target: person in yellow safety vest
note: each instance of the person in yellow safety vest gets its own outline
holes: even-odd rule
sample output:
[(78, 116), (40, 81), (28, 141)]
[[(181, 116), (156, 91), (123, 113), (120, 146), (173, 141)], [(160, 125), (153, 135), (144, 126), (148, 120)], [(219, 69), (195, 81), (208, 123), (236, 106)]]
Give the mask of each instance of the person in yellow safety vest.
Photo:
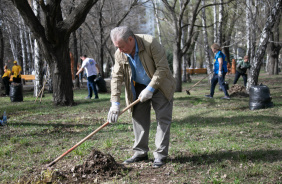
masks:
[(16, 60), (15, 62), (14, 60), (14, 66), (12, 67), (13, 81), (13, 82), (17, 83), (21, 83), (21, 73), (22, 69), (21, 66), (18, 65)]
[(9, 96), (10, 86), (9, 87), (10, 83), (9, 79), (10, 81), (10, 76), (11, 72), (7, 67), (7, 65), (5, 65), (4, 68), (4, 73), (2, 77), (2, 79), (5, 89), (5, 95), (8, 96)]

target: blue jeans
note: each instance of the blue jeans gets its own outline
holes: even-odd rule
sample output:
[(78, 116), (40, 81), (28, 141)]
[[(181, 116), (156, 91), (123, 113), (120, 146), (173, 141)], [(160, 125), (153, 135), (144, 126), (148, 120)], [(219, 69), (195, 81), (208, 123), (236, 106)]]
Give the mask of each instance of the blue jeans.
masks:
[(213, 98), (215, 88), (217, 83), (219, 82), (219, 84), (225, 95), (225, 96), (229, 96), (228, 92), (227, 91), (226, 87), (224, 83), (226, 73), (223, 73), (221, 77), (218, 76), (218, 74), (214, 74), (212, 79), (211, 81), (211, 85), (210, 94)]
[(96, 77), (96, 75), (92, 75), (92, 76), (87, 77), (87, 81), (88, 93), (88, 97), (92, 98), (90, 97), (92, 97), (92, 93), (94, 90), (95, 98), (98, 98), (98, 92), (96, 86), (96, 84), (94, 80)]

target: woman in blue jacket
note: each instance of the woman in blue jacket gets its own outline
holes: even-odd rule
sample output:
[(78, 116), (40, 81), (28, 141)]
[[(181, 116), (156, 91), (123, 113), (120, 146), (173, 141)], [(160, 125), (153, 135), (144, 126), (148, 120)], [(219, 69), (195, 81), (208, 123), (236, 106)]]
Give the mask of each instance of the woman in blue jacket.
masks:
[(227, 87), (225, 84), (225, 76), (227, 72), (227, 61), (225, 60), (226, 56), (222, 53), (220, 46), (218, 44), (214, 43), (211, 47), (212, 50), (215, 55), (214, 62), (214, 72), (213, 77), (211, 81), (211, 85), (210, 94), (205, 96), (209, 98), (213, 98), (215, 88), (218, 81), (221, 88), (225, 95), (222, 99), (230, 99), (229, 95), (227, 91)]

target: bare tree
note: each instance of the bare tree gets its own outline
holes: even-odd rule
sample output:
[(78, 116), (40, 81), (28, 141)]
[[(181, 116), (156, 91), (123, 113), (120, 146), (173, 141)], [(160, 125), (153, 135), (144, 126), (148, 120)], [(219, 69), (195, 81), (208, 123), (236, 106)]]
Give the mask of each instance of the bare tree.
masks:
[[(194, 26), (197, 19), (198, 11), (201, 0), (196, 1), (195, 5), (193, 6), (193, 10), (191, 14), (192, 16), (190, 24), (190, 30), (188, 31), (189, 35), (186, 35), (186, 40), (182, 48), (181, 46), (181, 42), (184, 26), (182, 26), (182, 21), (184, 17), (184, 14), (187, 9), (188, 5), (190, 1), (188, 0), (184, 0), (183, 4), (179, 13), (177, 9), (176, 8), (176, 2), (178, 1), (174, 1), (174, 3), (170, 3), (166, 0), (162, 0), (166, 8), (169, 12), (171, 16), (171, 19), (173, 27), (173, 34), (174, 38), (173, 45), (173, 73), (174, 77), (176, 80), (176, 89), (177, 93), (182, 91), (182, 87), (181, 72), (182, 67), (181, 63), (183, 55), (186, 53), (191, 45), (194, 32)], [(186, 27), (189, 23), (185, 23), (187, 24)]]
[(216, 39), (218, 44), (222, 46), (223, 25), (224, 13), (224, 11), (223, 0), (220, 0), (219, 10), (218, 23), (217, 35), (217, 39)]
[(26, 43), (25, 45), (26, 45), (27, 58), (26, 65), (26, 69), (27, 71), (25, 72), (30, 74), (31, 73), (33, 60), (32, 53), (33, 53), (32, 48), (33, 48), (31, 44), (32, 43), (31, 40), (31, 34), (29, 28), (27, 28), (24, 24), (24, 31), (25, 29), (24, 35)]
[[(97, 2), (94, 7), (96, 11), (95, 12), (91, 11), (86, 21), (82, 26), (87, 34), (91, 41), (91, 45), (88, 52), (92, 54), (94, 59), (99, 63), (100, 67), (106, 66), (110, 66), (109, 62), (114, 62), (114, 60), (106, 60), (106, 58), (111, 58), (111, 56), (114, 52), (115, 49), (109, 51), (109, 48), (112, 48), (113, 43), (109, 40), (110, 30), (114, 27), (119, 26), (127, 20), (126, 24), (130, 24), (131, 21), (128, 21), (129, 15), (135, 8), (135, 7), (139, 7), (142, 3), (138, 3), (138, 0), (129, 1), (123, 2), (119, 2), (107, 0)], [(108, 72), (103, 70), (102, 67), (100, 71), (103, 78), (104, 77), (107, 76)], [(136, 20), (133, 21), (138, 25)], [(105, 67), (108, 68), (110, 67)]]
[[(210, 58), (209, 50), (210, 50), (208, 41), (208, 37), (206, 27), (206, 17), (205, 8), (204, 8), (202, 10), (202, 23), (203, 27), (202, 29), (203, 33), (204, 45), (204, 49), (205, 61), (207, 68), (207, 72), (209, 76), (209, 82), (211, 81), (212, 77), (211, 73), (212, 74), (213, 73), (212, 66), (212, 62)], [(205, 1), (202, 1), (202, 4), (203, 8), (205, 5)]]
[(46, 2), (42, 0), (38, 1), (42, 9), (43, 13), (43, 18), (42, 25), (33, 12), (27, 0), (12, 0), (13, 4), (19, 11), (25, 22), (30, 28), (41, 47), (46, 60), (50, 67), (51, 71), (51, 76), (53, 80), (53, 98), (54, 104), (59, 105), (73, 105), (74, 103), (73, 98), (72, 81), (70, 65), (69, 42), (70, 34), (78, 28), (84, 21), (88, 13), (93, 6), (98, 0), (82, 0), (80, 4), (73, 10), (71, 14), (63, 18), (61, 5), (61, 1), (52, 0), (46, 1)]
[(22, 71), (23, 69), (22, 73), (25, 74), (26, 74), (26, 60), (27, 62), (26, 53), (26, 43), (24, 39), (24, 26), (22, 18), (19, 16), (18, 15), (19, 19), (19, 26), (20, 42), (21, 46), (22, 60)]
[[(218, 40), (217, 41), (218, 36), (217, 31), (218, 30), (217, 25), (217, 6), (213, 6), (213, 24), (214, 22), (213, 27), (213, 31), (214, 35), (213, 37), (213, 41), (215, 44)], [(216, 0), (214, 0), (214, 4), (218, 3), (216, 1)]]
[[(37, 38), (33, 40), (33, 42), (34, 48), (33, 46), (34, 52), (34, 69), (35, 73), (34, 88), (34, 95), (35, 97), (39, 95), (39, 93), (41, 90), (43, 86), (43, 62), (41, 54), (41, 50), (39, 46), (38, 38)], [(33, 1), (33, 5), (32, 3), (34, 15), (36, 16), (39, 21), (40, 21), (40, 11), (38, 3), (35, 1)]]
[[(74, 62), (73, 71), (72, 71), (74, 75), (77, 73), (78, 63), (79, 58), (78, 55), (78, 50), (77, 43), (78, 45), (77, 39), (76, 32), (75, 30), (72, 34), (73, 42), (73, 47), (74, 45), (73, 52)], [(78, 88), (80, 87), (79, 78), (77, 77), (75, 77), (75, 82), (74, 86)]]
[(162, 44), (161, 33), (160, 26), (159, 15), (158, 17), (159, 12), (158, 8), (158, 4), (157, 0), (153, 0), (152, 4), (153, 2), (153, 4), (155, 16), (157, 31), (160, 44)]
[(265, 53), (272, 27), (273, 28), (276, 21), (279, 16), (281, 16), (282, 2), (282, 0), (276, 0), (274, 3), (273, 7), (271, 9), (270, 15), (269, 15), (261, 34), (259, 45), (256, 51), (255, 56), (251, 64), (252, 66), (250, 70), (250, 74), (248, 77), (248, 81), (247, 90), (247, 92), (251, 85), (257, 85), (258, 83), (258, 79), (261, 67)]
[[(231, 46), (236, 44), (235, 41), (232, 41), (232, 36), (235, 29), (235, 25), (238, 24), (238, 19), (241, 15), (237, 13), (237, 2), (235, 2), (230, 5), (229, 8), (231, 8), (228, 11), (224, 11), (224, 19), (225, 24), (223, 24), (222, 39), (222, 43), (223, 51), (226, 56), (226, 59), (228, 63), (232, 62), (230, 60), (231, 57), (230, 52), (230, 48)], [(230, 10), (231, 9), (232, 9), (232, 11)]]
[(270, 33), (268, 48), (267, 52), (269, 56), (267, 68), (268, 68), (268, 71), (269, 75), (278, 75), (279, 73), (278, 67), (279, 61), (279, 54), (280, 50), (282, 47), (282, 43), (280, 42), (279, 41), (279, 27), (281, 19), (281, 15), (280, 17), (279, 15), (274, 26), (271, 32)]
[(2, 21), (3, 23), (2, 18), (3, 20), (2, 15), (2, 10), (0, 10), (0, 75), (2, 76), (4, 73), (3, 67), (4, 65), (4, 43), (3, 30), (3, 26)]
[[(75, 76), (74, 82), (74, 87), (79, 88), (80, 88), (80, 84), (79, 77), (76, 76), (75, 75), (77, 73), (78, 69), (77, 70), (78, 66), (78, 61), (79, 63), (80, 59), (78, 55), (78, 47), (77, 32), (79, 31), (75, 30), (77, 31), (72, 32), (73, 48), (72, 52), (69, 54), (73, 56), (73, 70), (71, 72), (73, 73), (71, 74)], [(69, 6), (70, 6), (68, 14), (71, 14), (74, 8), (75, 2), (75, 0), (71, 0), (71, 3), (70, 1)], [(80, 46), (82, 46), (81, 43)]]

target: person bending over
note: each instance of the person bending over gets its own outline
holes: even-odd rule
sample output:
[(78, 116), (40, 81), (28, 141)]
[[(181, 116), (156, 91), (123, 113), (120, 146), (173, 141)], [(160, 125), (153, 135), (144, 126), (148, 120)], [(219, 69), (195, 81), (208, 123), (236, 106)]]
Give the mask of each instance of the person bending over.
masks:
[(110, 33), (111, 39), (117, 49), (115, 55), (115, 62), (112, 73), (111, 88), (111, 102), (112, 104), (108, 114), (108, 122), (113, 123), (117, 121), (120, 110), (120, 100), (122, 85), (123, 81), (125, 84), (125, 93), (127, 105), (139, 98), (140, 102), (131, 109), (132, 115), (133, 129), (135, 137), (135, 142), (133, 146), (134, 154), (132, 157), (124, 161), (123, 164), (129, 164), (140, 161), (148, 160), (148, 154), (149, 148), (148, 146), (150, 126), (151, 122), (150, 117), (151, 105), (156, 113), (157, 129), (155, 141), (156, 150), (153, 152), (154, 158), (153, 168), (160, 167), (165, 164), (165, 161), (168, 155), (170, 134), (170, 128), (172, 120), (173, 98), (175, 87), (175, 81), (169, 68), (169, 66), (164, 49), (158, 41), (150, 35), (142, 34), (134, 34), (132, 30), (126, 26), (113, 28)]
[(93, 92), (94, 90), (95, 98), (95, 99), (99, 99), (98, 94), (98, 92), (96, 86), (95, 79), (97, 76), (99, 72), (99, 67), (95, 60), (91, 58), (88, 58), (87, 55), (84, 55), (79, 58), (81, 58), (83, 62), (81, 68), (77, 71), (76, 75), (78, 76), (85, 68), (86, 72), (87, 78), (88, 96), (84, 99), (91, 99), (92, 97)]
[(248, 56), (244, 56), (244, 60), (243, 61), (239, 61), (236, 67), (236, 72), (233, 84), (236, 84), (238, 80), (240, 77), (241, 75), (242, 77), (244, 82), (244, 86), (246, 87), (247, 81), (247, 69), (251, 68), (250, 67), (250, 64), (248, 60), (249, 60)]

